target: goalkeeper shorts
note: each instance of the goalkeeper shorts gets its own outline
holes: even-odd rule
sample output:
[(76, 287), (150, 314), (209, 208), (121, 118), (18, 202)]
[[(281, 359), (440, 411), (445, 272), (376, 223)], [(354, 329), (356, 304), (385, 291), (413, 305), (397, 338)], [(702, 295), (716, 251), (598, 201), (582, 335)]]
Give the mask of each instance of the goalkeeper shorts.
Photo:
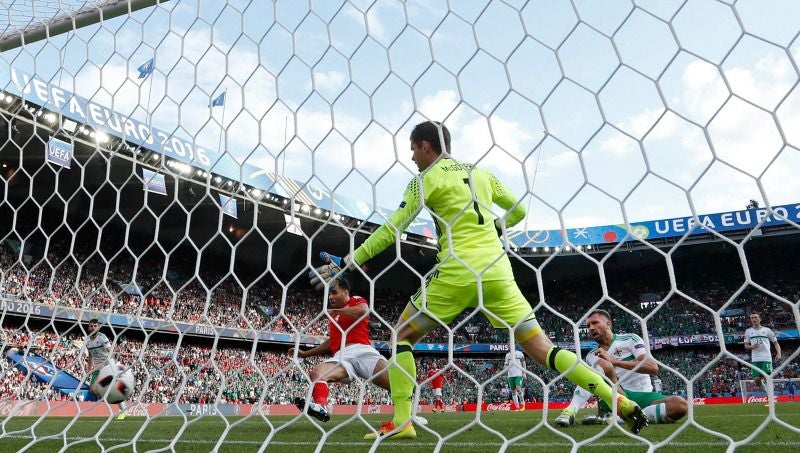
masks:
[[(424, 289), (420, 289), (413, 297), (401, 316), (417, 331), (424, 334), (443, 324), (448, 325), (465, 310), (478, 307), (479, 297), (479, 285), (475, 283), (460, 285), (445, 282), (438, 278), (429, 278)], [(515, 334), (516, 341), (521, 342), (540, 333), (541, 329), (530, 305), (513, 280), (484, 281), (481, 285), (483, 300), (483, 313), (495, 328), (517, 327)]]

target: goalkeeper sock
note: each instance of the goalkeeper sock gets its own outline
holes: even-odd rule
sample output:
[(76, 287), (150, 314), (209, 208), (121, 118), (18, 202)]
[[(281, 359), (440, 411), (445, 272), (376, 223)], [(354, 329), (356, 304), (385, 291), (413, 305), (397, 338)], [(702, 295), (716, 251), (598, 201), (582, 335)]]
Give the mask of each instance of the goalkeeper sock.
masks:
[[(581, 363), (577, 363), (577, 365), (565, 374), (568, 380), (587, 390), (601, 399), (612, 408), (612, 389), (603, 379), (600, 375)], [(546, 364), (548, 367), (561, 373), (565, 372), (578, 362), (578, 358), (573, 352), (554, 346), (547, 352)], [(636, 405), (624, 396), (618, 394), (617, 398), (620, 415), (629, 415)]]
[(643, 408), (643, 413), (647, 416), (648, 422), (656, 424), (669, 423), (674, 423), (674, 421), (667, 416), (666, 405), (665, 403), (659, 403)]
[(395, 362), (389, 366), (389, 377), (391, 389), (391, 396), (395, 409), (393, 421), (396, 427), (400, 427), (411, 418), (413, 394), (416, 376), (416, 367), (413, 354), (413, 349), (411, 343), (407, 341), (399, 341), (396, 348)]
[(319, 404), (323, 406), (327, 406), (328, 402), (329, 394), (329, 387), (327, 381), (317, 381), (314, 385), (312, 393), (312, 397), (315, 403)]

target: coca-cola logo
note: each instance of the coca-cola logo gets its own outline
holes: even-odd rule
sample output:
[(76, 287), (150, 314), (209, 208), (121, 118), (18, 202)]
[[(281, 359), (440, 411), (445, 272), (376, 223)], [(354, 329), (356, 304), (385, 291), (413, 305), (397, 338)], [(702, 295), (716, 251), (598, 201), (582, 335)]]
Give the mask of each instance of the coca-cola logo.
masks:
[(369, 405), (368, 408), (367, 413), (370, 414), (379, 414), (381, 413), (381, 409), (379, 405)]
[(445, 408), (445, 412), (456, 412), (457, 410), (456, 405), (446, 405)]
[(692, 403), (694, 405), (705, 405), (706, 403), (706, 398), (693, 398)]
[(512, 408), (511, 404), (506, 402), (507, 403), (494, 404), (494, 403), (486, 405), (486, 410), (489, 411), (511, 411), (511, 407)]
[(147, 410), (145, 406), (139, 405), (128, 407), (126, 413), (131, 416), (147, 416), (149, 415)]
[(751, 396), (747, 398), (746, 403), (766, 403), (769, 401), (768, 400), (767, 396)]
[(11, 400), (9, 401), (4, 401), (0, 402), (0, 416), (8, 416), (12, 415), (17, 416), (25, 416), (36, 415), (38, 404), (30, 404), (30, 401), (19, 401)]
[(592, 400), (585, 403), (581, 406), (581, 408), (586, 409), (595, 409), (598, 407), (598, 403), (596, 400)]

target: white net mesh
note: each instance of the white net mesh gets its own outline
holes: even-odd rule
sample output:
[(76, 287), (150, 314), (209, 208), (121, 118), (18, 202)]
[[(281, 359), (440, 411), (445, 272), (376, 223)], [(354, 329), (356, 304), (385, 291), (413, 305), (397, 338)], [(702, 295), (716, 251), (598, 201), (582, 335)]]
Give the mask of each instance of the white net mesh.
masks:
[(156, 4), (159, 0), (9, 0), (0, 7), (0, 13), (2, 17), (2, 30), (0, 30), (0, 50), (6, 50), (18, 47), (24, 43), (28, 44), (78, 28), (112, 18)]
[[(712, 447), (800, 446), (800, 421), (792, 407), (798, 364), (798, 264), (800, 125), (800, 11), (793, 1), (693, 1), (267, 2), (13, 1), (2, 5), (2, 200), (0, 210), (2, 321), (1, 441), (12, 449), (132, 449), (158, 450), (375, 448), (363, 435), (393, 412), (388, 392), (367, 381), (330, 385), (331, 422), (298, 415), (293, 399), (311, 397), (310, 381), (323, 356), (294, 361), (288, 348), (309, 349), (329, 336), (326, 295), (309, 287), (307, 274), (321, 250), (346, 255), (389, 218), (416, 169), (408, 151), (410, 130), (422, 120), (442, 120), (453, 135), (453, 157), (492, 171), (518, 197), (528, 216), (505, 235), (516, 279), (551, 341), (563, 348), (586, 352), (595, 347), (585, 319), (597, 307), (611, 312), (614, 332), (640, 335), (658, 366), (663, 393), (688, 400), (688, 413), (674, 425), (650, 426), (640, 439), (621, 437), (613, 427), (559, 430), (553, 420), (572, 396), (574, 385), (529, 359), (522, 386), (530, 412), (513, 413), (503, 356), (510, 346), (508, 329), (495, 330), (476, 308), (433, 330), (416, 348), (419, 412), (429, 417), (413, 445), (431, 449), (572, 448), (582, 445)], [(410, 295), (435, 271), (435, 215), (421, 214), (354, 284), (370, 303), (371, 339), (389, 357), (393, 326)], [(87, 401), (91, 369), (85, 358), (85, 322), (97, 317), (115, 359), (133, 371), (137, 381), (123, 423), (114, 422), (117, 406)], [(783, 349), (765, 386), (770, 409), (740, 402), (757, 389), (739, 384), (752, 377), (751, 352), (741, 346), (751, 313), (759, 313)], [(437, 398), (431, 388), (437, 369), (444, 373), (442, 415), (427, 415)]]
[(79, 0), (65, 1), (61, 0), (51, 1), (13, 0), (4, 5), (5, 15), (4, 22), (5, 28), (2, 35), (6, 36), (11, 33), (23, 33), (33, 27), (56, 21), (90, 10), (95, 10), (116, 2), (111, 0), (91, 1)]

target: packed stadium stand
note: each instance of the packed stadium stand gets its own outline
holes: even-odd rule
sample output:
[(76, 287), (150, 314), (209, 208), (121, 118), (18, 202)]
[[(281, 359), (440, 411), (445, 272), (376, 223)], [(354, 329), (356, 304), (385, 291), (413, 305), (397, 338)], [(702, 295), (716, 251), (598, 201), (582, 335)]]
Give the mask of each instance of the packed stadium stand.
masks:
[[(299, 330), (308, 335), (325, 336), (327, 319), (319, 316), (323, 296), (307, 288), (286, 287), (285, 294), (278, 283), (251, 286), (242, 312), (242, 293), (236, 285), (220, 284), (210, 293), (195, 282), (182, 280), (179, 273), (157, 286), (158, 277), (144, 272), (136, 273), (141, 295), (121, 291), (134, 266), (121, 266), (104, 276), (104, 267), (89, 259), (79, 268), (62, 265), (55, 271), (43, 261), (31, 268), (20, 263), (19, 255), (6, 245), (0, 254), (4, 275), (0, 289), (5, 298), (142, 316), (147, 318), (271, 330), (278, 333)], [(115, 352), (121, 362), (133, 365), (137, 380), (137, 396), (141, 402), (178, 403), (236, 402), (253, 403), (262, 400), (283, 405), (305, 392), (308, 383), (304, 373), (322, 358), (309, 359), (296, 366), (286, 354), (287, 344), (260, 344), (254, 353), (248, 341), (224, 340), (213, 349), (213, 338), (187, 335), (179, 344), (177, 335), (147, 333), (129, 329), (105, 328), (116, 336)], [(638, 268), (642, 278), (631, 279), (621, 287), (609, 286), (609, 296), (641, 317), (659, 309), (646, 323), (650, 337), (715, 333), (713, 317), (705, 310), (668, 291), (668, 284), (659, 281), (654, 268)], [(720, 323), (724, 333), (741, 333), (747, 325), (747, 314), (760, 311), (766, 325), (777, 331), (797, 328), (789, 307), (750, 286), (731, 299), (741, 285), (722, 263), (715, 271), (691, 280), (681, 289), (685, 295), (718, 310), (730, 299)], [(44, 321), (7, 315), (2, 332), (4, 348), (34, 351), (78, 377), (87, 375), (80, 329), (72, 322), (54, 320), (55, 330)], [(734, 396), (739, 392), (738, 381), (749, 376), (749, 368), (729, 356), (720, 356), (718, 343), (687, 346), (663, 346), (653, 352), (656, 359), (690, 378), (694, 377), (694, 396)], [(559, 313), (576, 322), (597, 300), (591, 295), (600, 291), (590, 275), (545, 283), (546, 308), (541, 304), (536, 312), (553, 341), (572, 342), (573, 329), (554, 314)], [(502, 371), (502, 354), (463, 354), (447, 369), (444, 393), (448, 402), (475, 402), (478, 389), (467, 375), (482, 384)], [(3, 360), (0, 398), (30, 399), (67, 398)], [(478, 314), (453, 331), (453, 343), (508, 343), (507, 331), (493, 329), (483, 316)], [(394, 319), (407, 299), (397, 287), (375, 297), (374, 310), (384, 319)], [(769, 277), (767, 285), (777, 294), (790, 300), (798, 300), (798, 284), (788, 272)], [(604, 301), (601, 306), (613, 312), (616, 331), (643, 333), (638, 320), (617, 306)], [(709, 244), (696, 246), (698, 254), (685, 258), (700, 268), (718, 263), (725, 247)], [(687, 395), (687, 383), (663, 367), (660, 374), (666, 392)], [(340, 403), (356, 403), (359, 389), (357, 383), (334, 387), (331, 400)], [(483, 388), (484, 401), (503, 401), (506, 397), (505, 379), (495, 379)], [(775, 249), (763, 251), (773, 260), (786, 260), (784, 269), (790, 269), (793, 250), (779, 242)], [(567, 400), (573, 389), (562, 380), (550, 390), (550, 399)], [(542, 399), (542, 387), (530, 376), (524, 383), (528, 400)], [(421, 379), (433, 363), (444, 364), (441, 355), (422, 355), (418, 370)], [(374, 386), (366, 386), (366, 402), (389, 402), (386, 392)], [(775, 377), (800, 377), (800, 363), (794, 362), (783, 368)], [(388, 340), (388, 330), (373, 316), (373, 339)], [(424, 340), (431, 343), (447, 343), (449, 333), (441, 327)], [(529, 361), (527, 369), (547, 382), (555, 376)], [(46, 261), (52, 263), (69, 263), (56, 245)], [(746, 362), (748, 358), (740, 344), (731, 344), (728, 350)], [(784, 343), (784, 357), (789, 357), (798, 344), (796, 339)], [(624, 268), (606, 270), (609, 280), (628, 271)], [(138, 264), (140, 270), (159, 268), (156, 264), (145, 261)], [(201, 271), (200, 280), (216, 281), (213, 268), (208, 275)], [(701, 376), (696, 373), (714, 359), (717, 364)], [(421, 400), (431, 400), (430, 389), (423, 385)], [(758, 249), (751, 260), (757, 270), (762, 251)], [(585, 329), (577, 329), (580, 341), (590, 340)], [(529, 295), (534, 306), (537, 302), (536, 293)], [(73, 252), (80, 262), (84, 254)], [(679, 283), (684, 275), (675, 271)]]

